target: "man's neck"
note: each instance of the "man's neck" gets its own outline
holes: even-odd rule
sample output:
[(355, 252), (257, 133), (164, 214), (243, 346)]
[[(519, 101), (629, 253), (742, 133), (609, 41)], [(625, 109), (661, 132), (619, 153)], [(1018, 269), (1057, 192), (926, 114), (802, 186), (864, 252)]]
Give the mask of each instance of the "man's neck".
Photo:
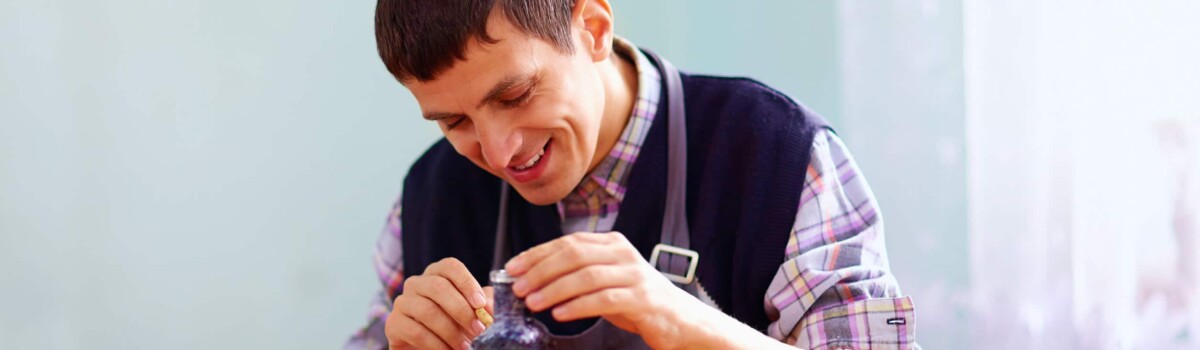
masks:
[(596, 153), (589, 167), (588, 173), (594, 170), (611, 151), (623, 132), (631, 116), (638, 89), (638, 73), (634, 63), (614, 50), (609, 59), (610, 64), (605, 67), (602, 72), (606, 91), (605, 109), (602, 118), (597, 145)]

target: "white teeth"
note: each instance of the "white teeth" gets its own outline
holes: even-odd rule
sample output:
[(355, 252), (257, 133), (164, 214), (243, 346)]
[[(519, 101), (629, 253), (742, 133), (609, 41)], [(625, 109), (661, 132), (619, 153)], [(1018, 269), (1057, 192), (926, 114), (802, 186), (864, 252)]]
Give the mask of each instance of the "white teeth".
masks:
[(545, 149), (540, 149), (537, 154), (533, 157), (526, 163), (519, 166), (515, 167), (516, 170), (524, 170), (529, 168), (537, 164), (537, 163), (545, 153)]

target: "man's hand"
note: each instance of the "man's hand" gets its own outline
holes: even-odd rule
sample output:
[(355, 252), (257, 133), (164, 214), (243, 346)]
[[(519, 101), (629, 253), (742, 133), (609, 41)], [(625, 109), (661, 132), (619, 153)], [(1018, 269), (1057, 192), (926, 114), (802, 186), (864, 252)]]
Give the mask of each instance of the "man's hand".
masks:
[(779, 342), (702, 302), (674, 285), (645, 260), (631, 243), (619, 232), (606, 233), (575, 233), (535, 247), (510, 260), (505, 266), (509, 274), (518, 278), (513, 287), (514, 293), (524, 298), (528, 308), (536, 312), (552, 308), (552, 314), (556, 320), (566, 321), (599, 316), (625, 330), (640, 335), (647, 344), (656, 349), (718, 348), (723, 349), (790, 349), (787, 345)]
[(385, 330), (391, 349), (467, 349), (471, 340), (484, 331), (484, 325), (476, 318), (474, 309), (484, 307), (492, 314), (491, 287), (482, 288), (462, 262), (453, 258), (446, 258), (428, 266), (423, 274), (406, 278), (402, 294), (395, 299), (392, 310), (387, 319)]
[(711, 309), (670, 282), (648, 263), (621, 233), (575, 233), (535, 247), (510, 260), (505, 266), (508, 273), (518, 278), (513, 287), (514, 294), (525, 298), (525, 303), (530, 310), (537, 312), (553, 307), (552, 314), (556, 320), (565, 321), (600, 316), (622, 329), (638, 334), (654, 348), (674, 348), (682, 341), (679, 322), (693, 316), (701, 316), (705, 309)]

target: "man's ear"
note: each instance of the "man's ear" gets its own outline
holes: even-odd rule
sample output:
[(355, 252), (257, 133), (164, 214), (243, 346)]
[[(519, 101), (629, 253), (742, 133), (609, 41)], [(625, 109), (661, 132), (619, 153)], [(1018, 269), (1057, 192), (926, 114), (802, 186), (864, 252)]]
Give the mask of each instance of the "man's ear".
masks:
[(607, 0), (576, 0), (572, 13), (572, 28), (578, 31), (580, 39), (580, 49), (586, 53), (596, 62), (606, 59), (611, 55), (614, 32), (614, 22), (611, 6)]

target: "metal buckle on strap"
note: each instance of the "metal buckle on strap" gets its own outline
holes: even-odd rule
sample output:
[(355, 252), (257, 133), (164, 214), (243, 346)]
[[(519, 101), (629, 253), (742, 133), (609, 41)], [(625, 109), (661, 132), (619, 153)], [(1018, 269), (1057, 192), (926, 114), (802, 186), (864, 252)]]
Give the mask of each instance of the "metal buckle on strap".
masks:
[(685, 275), (679, 275), (666, 271), (660, 271), (665, 277), (674, 282), (684, 284), (691, 284), (695, 279), (695, 273), (698, 263), (699, 254), (695, 251), (661, 243), (659, 243), (653, 249), (649, 261), (651, 265), (658, 269), (658, 260), (662, 252), (688, 257), (689, 258), (688, 267)]

